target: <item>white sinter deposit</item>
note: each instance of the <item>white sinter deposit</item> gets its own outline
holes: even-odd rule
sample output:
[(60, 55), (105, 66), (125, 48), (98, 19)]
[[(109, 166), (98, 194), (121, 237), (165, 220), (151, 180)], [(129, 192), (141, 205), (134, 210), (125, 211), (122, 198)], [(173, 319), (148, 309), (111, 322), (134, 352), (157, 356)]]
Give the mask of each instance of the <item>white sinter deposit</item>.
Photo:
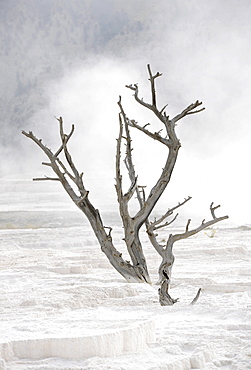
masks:
[[(1, 206), (0, 219), (0, 308), (1, 312), (0, 329), (0, 370), (109, 369), (115, 370), (200, 369), (251, 369), (251, 256), (250, 251), (251, 227), (231, 227), (226, 223), (215, 227), (216, 233), (203, 233), (176, 244), (174, 252), (176, 259), (174, 264), (171, 294), (173, 298), (180, 297), (180, 302), (171, 307), (161, 307), (158, 302), (157, 272), (159, 259), (155, 252), (149, 245), (145, 236), (144, 243), (153, 285), (129, 284), (112, 268), (101, 251), (87, 222), (62, 193), (45, 192), (50, 187), (6, 179), (1, 182), (0, 202)], [(117, 249), (123, 250), (122, 233), (117, 224), (113, 228), (113, 238), (122, 246)], [(200, 286), (203, 290), (195, 307), (189, 305)], [(116, 218), (112, 212), (106, 212), (106, 223), (114, 224)], [(33, 185), (37, 191), (29, 194)]]

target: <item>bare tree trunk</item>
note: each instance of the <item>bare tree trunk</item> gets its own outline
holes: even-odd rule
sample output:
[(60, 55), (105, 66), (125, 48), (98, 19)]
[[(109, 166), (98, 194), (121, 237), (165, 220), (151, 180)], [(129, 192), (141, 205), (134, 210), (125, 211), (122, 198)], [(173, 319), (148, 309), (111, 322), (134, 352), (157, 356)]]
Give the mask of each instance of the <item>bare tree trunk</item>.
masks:
[(169, 286), (169, 279), (164, 279), (161, 285), (161, 286), (158, 291), (159, 295), (159, 301), (162, 306), (168, 306), (172, 305), (178, 301), (178, 299), (172, 299), (168, 292)]
[(129, 282), (141, 282), (140, 276), (138, 276), (137, 271), (130, 262), (126, 261), (122, 258), (122, 253), (116, 250), (113, 244), (111, 233), (112, 228), (107, 228), (110, 230), (108, 234), (106, 232), (104, 227), (98, 210), (93, 208), (90, 214), (89, 209), (93, 207), (90, 204), (87, 211), (86, 206), (83, 202), (79, 207), (85, 214), (87, 217), (98, 240), (102, 251), (104, 252), (112, 266)]
[[(21, 132), (37, 144), (49, 159), (48, 163), (44, 161), (43, 165), (51, 167), (55, 174), (55, 178), (48, 177), (33, 179), (59, 181), (72, 200), (87, 218), (103, 251), (114, 268), (129, 282), (151, 282), (139, 234), (141, 227), (145, 224), (149, 239), (152, 245), (163, 259), (159, 268), (160, 298), (160, 304), (172, 304), (177, 301), (170, 297), (168, 292), (174, 260), (173, 249), (174, 242), (188, 237), (215, 223), (227, 218), (228, 216), (216, 218), (215, 211), (219, 206), (213, 208), (213, 202), (210, 207), (213, 219), (207, 222), (203, 222), (197, 229), (189, 230), (190, 219), (183, 234), (170, 235), (165, 246), (159, 243), (155, 231), (170, 225), (179, 215), (174, 216), (172, 220), (167, 223), (166, 219), (173, 214), (174, 210), (187, 202), (192, 197), (189, 197), (168, 211), (158, 219), (150, 222), (149, 218), (153, 210), (169, 183), (174, 169), (181, 144), (176, 134), (175, 129), (178, 121), (186, 116), (201, 112), (204, 108), (197, 109), (202, 103), (198, 101), (190, 105), (172, 119), (167, 116), (165, 111), (167, 104), (160, 111), (157, 106), (157, 99), (155, 85), (155, 80), (162, 75), (158, 71), (154, 76), (149, 65), (147, 65), (151, 90), (151, 103), (147, 103), (139, 98), (139, 90), (137, 84), (125, 86), (134, 92), (134, 97), (137, 103), (151, 111), (164, 126), (159, 132), (152, 132), (147, 128), (148, 124), (141, 126), (134, 120), (127, 117), (124, 111), (120, 98), (118, 104), (120, 109), (119, 118), (119, 135), (117, 140), (116, 163), (116, 189), (120, 215), (123, 224), (124, 234), (124, 239), (131, 261), (124, 260), (121, 253), (114, 246), (111, 233), (113, 228), (104, 226), (99, 211), (94, 207), (89, 198), (89, 193), (86, 189), (83, 182), (83, 173), (79, 173), (68, 150), (67, 145), (74, 131), (74, 124), (68, 136), (64, 131), (62, 117), (58, 118), (61, 142), (59, 148), (54, 153), (47, 147), (31, 132)], [(154, 140), (159, 142), (167, 148), (167, 159), (159, 177), (147, 196), (145, 192), (145, 186), (139, 186), (133, 163), (130, 131), (129, 127), (136, 129)], [(130, 181), (128, 192), (123, 192), (122, 185), (121, 156), (122, 143), (125, 143), (125, 157), (124, 162)], [(138, 200), (139, 209), (132, 217), (129, 212), (129, 202), (135, 194)], [(165, 133), (161, 134), (164, 128)]]
[[(82, 178), (84, 174), (79, 174), (73, 162), (66, 145), (74, 130), (74, 126), (73, 126), (70, 134), (66, 135), (63, 130), (63, 121), (61, 117), (58, 119), (60, 126), (62, 144), (58, 150), (54, 153), (42, 143), (42, 140), (37, 139), (32, 132), (22, 132), (23, 134), (34, 141), (44, 152), (47, 156), (50, 162), (42, 164), (51, 167), (57, 176), (56, 178), (37, 178), (33, 180), (53, 180), (60, 181), (66, 191), (73, 201), (86, 216), (98, 240), (102, 250), (106, 255), (113, 267), (129, 282), (142, 282), (142, 279), (138, 276), (137, 271), (131, 263), (123, 259), (121, 253), (114, 247), (111, 235), (112, 228), (108, 227), (109, 232), (107, 233), (102, 221), (98, 210), (94, 208), (89, 199), (89, 192), (85, 189)], [(70, 172), (59, 158), (59, 154), (64, 151), (65, 156), (69, 166), (70, 166), (71, 172)], [(79, 195), (74, 191), (70, 184), (69, 180), (71, 180), (77, 187), (79, 191)]]
[[(201, 224), (196, 229), (189, 230), (191, 219), (188, 220), (184, 233), (174, 235), (170, 234), (165, 246), (159, 244), (157, 240), (157, 234), (154, 234), (154, 230), (158, 229), (164, 226), (170, 225), (177, 217), (177, 214), (170, 223), (160, 224), (165, 219), (167, 215), (171, 215), (175, 209), (186, 203), (186, 202), (192, 198), (190, 196), (181, 203), (171, 209), (163, 216), (159, 219), (152, 223), (147, 223), (147, 230), (150, 240), (152, 244), (156, 250), (162, 257), (162, 261), (159, 267), (159, 279), (158, 283), (162, 285), (159, 291), (159, 297), (161, 305), (167, 305), (174, 304), (178, 300), (172, 300), (168, 292), (170, 286), (172, 269), (173, 265), (175, 259), (173, 253), (173, 247), (174, 243), (178, 241), (189, 237), (194, 235), (218, 222), (222, 221), (228, 218), (228, 216), (225, 216), (217, 218), (215, 215), (215, 210), (221, 206), (219, 205), (214, 207), (212, 202), (210, 206), (210, 210), (212, 215), (212, 219), (206, 222), (203, 220)], [(199, 290), (197, 298), (197, 295), (191, 304), (195, 303), (199, 296), (200, 292)]]

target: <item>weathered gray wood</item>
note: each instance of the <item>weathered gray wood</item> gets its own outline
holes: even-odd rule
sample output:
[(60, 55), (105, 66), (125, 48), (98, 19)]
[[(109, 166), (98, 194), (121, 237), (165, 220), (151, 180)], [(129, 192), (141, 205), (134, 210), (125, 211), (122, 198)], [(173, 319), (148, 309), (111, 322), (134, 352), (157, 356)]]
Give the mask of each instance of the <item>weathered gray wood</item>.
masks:
[[(162, 74), (158, 72), (153, 75), (149, 64), (147, 67), (149, 76), (151, 97), (151, 104), (139, 98), (139, 89), (137, 83), (125, 86), (133, 91), (136, 102), (148, 109), (163, 123), (163, 128), (157, 132), (150, 131), (150, 124), (141, 125), (133, 119), (128, 118), (123, 108), (121, 98), (119, 98), (119, 133), (117, 141), (116, 160), (116, 189), (120, 215), (123, 225), (125, 243), (130, 257), (130, 261), (123, 260), (121, 253), (114, 246), (112, 236), (112, 227), (104, 225), (99, 210), (95, 208), (90, 199), (90, 193), (85, 187), (83, 180), (83, 173), (79, 173), (68, 149), (68, 143), (74, 132), (74, 125), (72, 125), (69, 135), (65, 133), (62, 117), (56, 118), (59, 124), (60, 142), (58, 149), (54, 152), (45, 145), (31, 132), (21, 132), (27, 137), (37, 144), (49, 159), (41, 164), (51, 168), (57, 177), (34, 178), (35, 182), (47, 180), (60, 181), (65, 190), (75, 204), (86, 216), (103, 251), (114, 268), (129, 282), (151, 282), (140, 238), (141, 225), (145, 225), (150, 242), (162, 259), (159, 269), (159, 282), (161, 286), (159, 292), (159, 298), (162, 305), (174, 304), (177, 300), (172, 299), (168, 292), (174, 260), (173, 247), (175, 242), (189, 237), (214, 224), (228, 218), (228, 216), (216, 217), (215, 211), (219, 206), (214, 207), (212, 202), (210, 208), (212, 219), (207, 222), (203, 221), (196, 229), (189, 229), (191, 220), (187, 221), (184, 232), (179, 234), (170, 234), (165, 244), (160, 244), (156, 231), (171, 225), (179, 216), (173, 212), (191, 199), (191, 197), (185, 198), (185, 200), (167, 211), (163, 216), (150, 222), (151, 214), (170, 181), (176, 162), (181, 145), (175, 130), (178, 121), (189, 115), (201, 112), (204, 108), (197, 109), (202, 103), (197, 101), (191, 104), (180, 113), (171, 119), (166, 113), (167, 104), (159, 110), (158, 108), (155, 82)], [(147, 195), (144, 186), (139, 185), (133, 162), (130, 129), (135, 129), (166, 146), (167, 150), (166, 162), (155, 184)], [(130, 181), (130, 185), (127, 191), (123, 192), (122, 163), (122, 143), (125, 148), (124, 164)], [(139, 208), (135, 215), (131, 216), (129, 212), (129, 203), (135, 195), (138, 201)]]
[[(90, 201), (88, 197), (89, 193), (84, 186), (82, 176), (77, 170), (69, 153), (66, 145), (68, 140), (64, 138), (67, 137), (63, 131), (63, 121), (61, 117), (58, 120), (60, 124), (61, 139), (63, 143), (59, 150), (55, 154), (64, 151), (66, 159), (73, 173), (70, 173), (60, 159), (48, 148), (43, 144), (41, 140), (37, 139), (32, 132), (28, 133), (24, 131), (22, 133), (27, 137), (34, 141), (43, 151), (47, 156), (50, 162), (50, 165), (55, 173), (58, 177), (57, 180), (59, 180), (70, 197), (77, 206), (85, 215), (89, 221), (100, 245), (102, 250), (105, 254), (112, 265), (128, 282), (142, 282), (143, 280), (138, 275), (137, 269), (129, 262), (124, 260), (121, 253), (114, 247), (111, 235), (111, 230), (107, 234), (99, 212)], [(70, 180), (76, 185), (79, 192), (79, 195), (75, 192), (70, 184)]]
[(161, 286), (158, 290), (159, 297), (159, 301), (161, 306), (169, 306), (175, 304), (179, 300), (178, 298), (176, 299), (171, 298), (171, 297), (168, 292), (169, 286), (169, 279), (166, 275), (166, 277), (162, 282)]
[(195, 297), (190, 304), (191, 305), (195, 305), (199, 298), (201, 292), (201, 288), (200, 287)]

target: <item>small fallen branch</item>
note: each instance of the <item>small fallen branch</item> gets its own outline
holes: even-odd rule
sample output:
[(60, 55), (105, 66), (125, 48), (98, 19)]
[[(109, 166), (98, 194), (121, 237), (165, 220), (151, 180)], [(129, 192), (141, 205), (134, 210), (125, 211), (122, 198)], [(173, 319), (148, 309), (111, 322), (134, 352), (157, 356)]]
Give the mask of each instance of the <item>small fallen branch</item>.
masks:
[(190, 304), (191, 305), (195, 305), (199, 298), (201, 292), (201, 288), (200, 287), (195, 297)]

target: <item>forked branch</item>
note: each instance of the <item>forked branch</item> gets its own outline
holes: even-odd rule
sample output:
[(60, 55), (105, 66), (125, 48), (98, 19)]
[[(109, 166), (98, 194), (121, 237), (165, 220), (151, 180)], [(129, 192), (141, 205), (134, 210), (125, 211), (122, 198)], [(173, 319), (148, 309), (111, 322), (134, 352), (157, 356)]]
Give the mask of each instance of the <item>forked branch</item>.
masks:
[[(114, 247), (111, 234), (113, 228), (104, 226), (98, 209), (95, 209), (89, 199), (89, 193), (85, 188), (83, 182), (83, 173), (79, 173), (67, 148), (67, 144), (74, 131), (74, 127), (73, 125), (69, 136), (64, 133), (62, 117), (58, 119), (61, 142), (59, 149), (54, 153), (42, 143), (42, 140), (36, 138), (36, 137), (32, 132), (28, 132), (23, 131), (22, 133), (36, 143), (48, 157), (49, 162), (43, 162), (44, 166), (49, 166), (57, 176), (57, 178), (48, 177), (35, 179), (36, 181), (47, 180), (60, 181), (68, 194), (81, 211), (84, 213), (89, 221), (101, 247), (101, 250), (105, 253), (111, 264), (128, 282), (136, 282), (149, 281), (146, 276), (141, 276), (139, 272), (138, 262), (139, 258), (133, 260), (133, 265), (122, 258), (122, 254)], [(121, 177), (118, 166), (117, 175), (117, 187), (119, 190)], [(79, 193), (79, 194), (71, 187), (71, 181), (75, 184)], [(60, 153), (64, 154), (66, 165), (59, 157)], [(118, 153), (120, 149), (120, 145), (118, 145)]]
[(160, 244), (157, 239), (158, 234), (155, 233), (155, 231), (166, 227), (170, 225), (177, 219), (178, 215), (178, 213), (169, 221), (164, 222), (167, 218), (171, 216), (176, 209), (182, 206), (190, 200), (191, 198), (189, 195), (188, 197), (184, 199), (184, 201), (175, 206), (170, 209), (163, 215), (158, 219), (155, 219), (154, 221), (146, 223), (146, 230), (150, 241), (153, 246), (158, 253), (163, 257), (165, 246)]
[(197, 107), (202, 105), (202, 102), (200, 102), (197, 100), (196, 102), (191, 104), (179, 114), (175, 116), (172, 120), (175, 123), (179, 120), (188, 115), (189, 115), (201, 112), (202, 111), (206, 109), (204, 107), (200, 109), (196, 110), (193, 109), (197, 108)]
[(212, 202), (210, 206), (210, 209), (213, 219), (216, 219), (215, 210), (219, 208), (220, 206), (220, 205), (213, 207), (214, 202)]
[[(169, 152), (167, 158), (166, 163), (161, 174), (154, 187), (150, 191), (149, 195), (146, 200), (143, 208), (141, 208), (136, 217), (139, 221), (139, 225), (142, 225), (149, 216), (152, 210), (164, 191), (170, 180), (173, 169), (175, 165), (179, 149), (181, 145), (175, 131), (175, 122), (189, 114), (197, 113), (203, 110), (204, 108), (196, 110), (202, 103), (197, 100), (197, 101), (186, 108), (178, 115), (172, 119), (169, 119), (165, 112), (166, 104), (160, 111), (157, 106), (157, 102), (155, 84), (156, 78), (160, 77), (162, 74), (158, 72), (153, 74), (149, 64), (147, 66), (151, 88), (151, 103), (146, 103), (144, 100), (139, 98), (139, 89), (137, 83), (125, 86), (133, 91), (135, 100), (141, 105), (153, 112), (162, 123), (167, 135), (162, 135), (162, 129), (157, 132), (152, 132), (147, 128), (147, 125), (139, 125), (135, 120), (129, 119), (125, 116), (125, 120), (127, 121), (128, 125), (137, 129), (153, 139), (159, 141), (167, 147)], [(120, 109), (123, 109), (120, 104)]]
[[(36, 138), (36, 136), (32, 132), (26, 133), (28, 132), (22, 131), (25, 136), (33, 140), (42, 150), (46, 154), (49, 159), (50, 163), (43, 162), (43, 166), (44, 165), (51, 167), (58, 177), (57, 179), (49, 177), (39, 178), (33, 179), (36, 181), (52, 180), (56, 180), (61, 181), (65, 189), (75, 203), (79, 205), (79, 199), (86, 195), (86, 190), (83, 184), (82, 178), (83, 174), (79, 174), (77, 169), (67, 148), (67, 144), (72, 136), (74, 131), (74, 126), (73, 124), (69, 135), (65, 134), (63, 127), (63, 121), (62, 117), (56, 119), (59, 123), (59, 127), (61, 142), (59, 149), (54, 153), (47, 147), (43, 144), (41, 139)], [(67, 175), (70, 180), (74, 182), (81, 195), (77, 195), (66, 178)], [(60, 160), (59, 155), (63, 151), (67, 162), (71, 170), (68, 170), (64, 163)]]
[(191, 199), (192, 199), (189, 195), (188, 197), (183, 200), (185, 201), (183, 201), (177, 205), (168, 210), (167, 212), (158, 219), (154, 220), (156, 221), (151, 222), (151, 228), (152, 226), (154, 231), (155, 230), (157, 225), (161, 223), (168, 217), (173, 214), (174, 210), (182, 206), (186, 203)]
[[(149, 75), (149, 79), (151, 86), (151, 93), (152, 101), (151, 103), (147, 103), (142, 99), (139, 98), (139, 89), (137, 84), (126, 85), (126, 87), (134, 91), (134, 97), (136, 101), (140, 104), (153, 112), (164, 125), (166, 129), (169, 140), (165, 143), (168, 146), (177, 139), (176, 135), (174, 130), (176, 122), (182, 118), (188, 115), (198, 113), (204, 110), (206, 108), (202, 108), (197, 110), (194, 110), (202, 104), (202, 102), (197, 101), (191, 104), (186, 108), (179, 114), (170, 120), (169, 117), (165, 112), (165, 108), (169, 105), (167, 104), (160, 110), (157, 108), (155, 82), (155, 79), (163, 75), (158, 72), (153, 76), (149, 63), (147, 67)], [(144, 131), (145, 126), (142, 127), (132, 122), (131, 126), (133, 126), (140, 130), (149, 136), (150, 136), (148, 130)]]
[[(203, 220), (200, 225), (196, 228), (191, 230), (189, 230), (189, 226), (191, 221), (190, 218), (187, 223), (185, 232), (180, 234), (172, 235), (168, 236), (172, 244), (173, 243), (176, 241), (187, 238), (198, 233), (204, 229), (213, 225), (214, 224), (227, 219), (230, 217), (226, 215), (227, 216), (216, 217), (214, 213), (213, 214), (213, 219), (210, 220), (206, 222)], [(219, 208), (219, 206), (215, 207), (213, 209), (214, 210), (217, 208)], [(212, 203), (210, 207), (211, 211), (212, 211)]]
[(158, 132), (154, 132), (154, 133), (146, 129), (146, 125), (147, 126), (150, 124), (143, 125), (145, 126), (140, 126), (135, 120), (131, 120), (127, 118), (128, 124), (128, 125), (137, 129), (145, 134), (151, 138), (157, 141), (158, 141), (168, 147), (172, 146), (171, 145), (171, 141), (165, 137), (161, 136), (160, 133), (163, 130), (161, 130)]
[(149, 74), (149, 78), (151, 85), (152, 101), (152, 106), (156, 107), (157, 108), (156, 96), (155, 83), (155, 79), (161, 76), (162, 76), (162, 74), (158, 72), (153, 76), (151, 71), (150, 64), (147, 65), (147, 66)]

